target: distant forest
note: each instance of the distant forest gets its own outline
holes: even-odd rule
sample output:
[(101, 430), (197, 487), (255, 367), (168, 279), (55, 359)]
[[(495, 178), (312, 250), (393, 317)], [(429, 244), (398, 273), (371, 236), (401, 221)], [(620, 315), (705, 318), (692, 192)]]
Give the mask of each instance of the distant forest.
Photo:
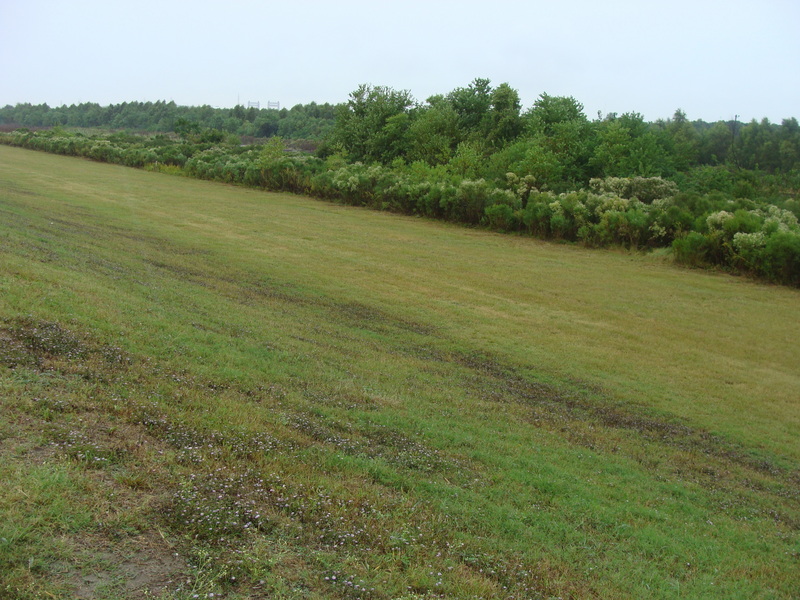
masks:
[(339, 202), (596, 247), (669, 248), (677, 263), (718, 268), (800, 287), (800, 126), (794, 117), (775, 124), (768, 121), (692, 121), (679, 109), (670, 119), (646, 122), (640, 113), (610, 114), (589, 120), (577, 99), (543, 94), (524, 111), (517, 91), (505, 83), (493, 87), (487, 79), (476, 79), (466, 86), (418, 103), (409, 92), (362, 84), (338, 105), (312, 103), (283, 109), (180, 107), (171, 102), (126, 103), (104, 107), (91, 103), (51, 108), (46, 105), (19, 105), (0, 108), (0, 143), (277, 191), (287, 191)]
[(133, 102), (104, 106), (94, 103), (84, 103), (70, 106), (50, 107), (46, 104), (34, 105), (28, 104), (8, 105), (0, 110), (0, 123), (6, 130), (10, 127), (47, 128), (59, 126), (73, 128), (100, 128), (145, 133), (178, 133), (187, 127), (214, 130), (251, 138), (265, 138), (276, 136), (296, 140), (322, 140), (332, 127), (335, 119), (335, 106), (328, 104), (317, 104), (297, 105), (290, 109), (263, 109), (239, 105), (233, 108), (214, 108), (207, 105), (196, 107), (179, 106), (174, 102)]

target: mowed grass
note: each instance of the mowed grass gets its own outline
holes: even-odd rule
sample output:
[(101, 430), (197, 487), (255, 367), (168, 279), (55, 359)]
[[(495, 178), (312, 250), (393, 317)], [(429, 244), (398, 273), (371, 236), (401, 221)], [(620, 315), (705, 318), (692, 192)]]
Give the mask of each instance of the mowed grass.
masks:
[(0, 597), (179, 598), (218, 596), (233, 598), (793, 598), (800, 587), (800, 435), (800, 292), (719, 274), (679, 269), (657, 256), (588, 250), (333, 205), (306, 198), (241, 189), (0, 146), (0, 450), (3, 456), (0, 508)]

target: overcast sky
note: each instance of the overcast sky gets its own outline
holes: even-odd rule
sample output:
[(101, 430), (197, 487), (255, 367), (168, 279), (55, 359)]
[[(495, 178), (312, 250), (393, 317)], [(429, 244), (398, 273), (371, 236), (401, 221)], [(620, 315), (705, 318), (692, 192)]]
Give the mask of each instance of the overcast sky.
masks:
[(407, 90), (418, 100), (466, 86), (476, 77), (489, 78), (494, 86), (506, 81), (519, 92), (525, 109), (542, 93), (576, 97), (590, 119), (601, 113), (638, 111), (648, 120), (671, 117), (678, 107), (692, 120), (749, 119), (800, 117), (800, 0), (653, 0), (549, 0), (545, 1), (463, 0), (385, 2), (354, 0), (233, 0), (221, 1), (191, 0), (0, 0), (0, 106), (25, 102), (55, 106), (84, 102), (114, 104), (127, 101), (172, 100), (181, 105), (233, 106), (251, 101), (280, 101), (282, 108), (309, 102), (343, 102), (361, 82)]

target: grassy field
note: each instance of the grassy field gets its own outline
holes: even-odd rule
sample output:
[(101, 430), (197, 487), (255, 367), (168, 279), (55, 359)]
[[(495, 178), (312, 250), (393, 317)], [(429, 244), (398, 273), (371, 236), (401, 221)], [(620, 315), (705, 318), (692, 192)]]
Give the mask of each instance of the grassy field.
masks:
[(9, 598), (406, 598), (797, 598), (800, 585), (800, 290), (766, 286), (721, 274), (679, 269), (660, 256), (594, 251), (328, 204), (311, 199), (231, 187), (0, 146), (0, 598)]

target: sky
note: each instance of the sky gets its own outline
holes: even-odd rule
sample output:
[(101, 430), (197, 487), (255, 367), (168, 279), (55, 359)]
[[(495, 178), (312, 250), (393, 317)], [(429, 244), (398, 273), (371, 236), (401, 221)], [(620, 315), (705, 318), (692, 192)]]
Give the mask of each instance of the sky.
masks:
[(272, 101), (288, 108), (299, 103), (345, 103), (350, 93), (363, 83), (409, 91), (417, 101), (467, 85), (476, 78), (488, 78), (494, 86), (505, 82), (518, 91), (525, 110), (542, 94), (575, 97), (591, 120), (600, 114), (638, 112), (648, 121), (670, 118), (680, 108), (690, 120), (768, 119), (773, 122), (800, 115), (800, 0), (559, 0), (537, 1), (480, 0), (371, 1), (359, 0), (191, 0), (71, 0), (0, 0), (0, 105), (23, 103), (58, 105), (91, 102), (105, 105), (131, 101), (173, 101), (180, 105), (236, 106)]

